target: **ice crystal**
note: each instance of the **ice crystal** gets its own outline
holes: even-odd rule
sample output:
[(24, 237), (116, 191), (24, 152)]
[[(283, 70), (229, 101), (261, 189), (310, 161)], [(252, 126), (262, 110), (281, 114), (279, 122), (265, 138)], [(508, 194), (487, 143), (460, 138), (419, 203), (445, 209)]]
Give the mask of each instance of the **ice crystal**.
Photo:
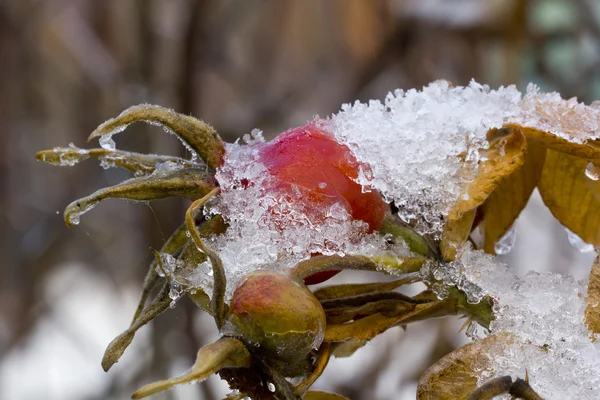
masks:
[[(404, 220), (416, 220), (419, 232), (436, 234), (441, 231), (445, 217), (462, 192), (465, 184), (474, 178), (480, 156), (479, 150), (487, 147), (486, 134), (489, 129), (501, 127), (507, 117), (515, 117), (519, 112), (520, 94), (514, 86), (492, 90), (487, 86), (472, 82), (467, 87), (453, 87), (444, 81), (437, 81), (419, 91), (413, 89), (407, 91), (397, 90), (387, 96), (384, 102), (376, 101), (343, 105), (341, 112), (333, 116), (328, 123), (329, 128), (341, 142), (349, 146), (358, 160), (370, 167), (370, 172), (363, 171), (358, 180), (361, 184), (378, 189), (388, 202), (394, 202)], [(460, 160), (459, 155), (464, 155), (465, 161)]]
[[(479, 378), (482, 382), (490, 378), (507, 375), (522, 377), (527, 369), (532, 387), (545, 399), (597, 399), (600, 386), (600, 343), (592, 341), (584, 320), (586, 283), (577, 281), (571, 276), (552, 273), (529, 272), (522, 278), (515, 276), (511, 268), (498, 262), (491, 256), (465, 246), (454, 266), (437, 273), (447, 283), (461, 282), (465, 291), (475, 290), (474, 298), (488, 293), (496, 302), (494, 309), (496, 319), (490, 324), (491, 334), (510, 331), (516, 339), (511, 341), (500, 351), (489, 354), (491, 365)], [(465, 285), (465, 280), (471, 284), (470, 288)]]
[(576, 98), (565, 100), (557, 92), (541, 93), (538, 87), (530, 83), (527, 88), (527, 92), (521, 103), (521, 111), (517, 117), (507, 119), (512, 122), (528, 127), (532, 127), (547, 132), (574, 143), (581, 143), (600, 138), (600, 109), (597, 103), (588, 106), (578, 102)]
[(228, 145), (223, 166), (217, 172), (216, 177), (221, 189), (219, 198), (206, 207), (209, 214), (220, 214), (230, 223), (226, 234), (211, 238), (206, 243), (218, 253), (226, 267), (228, 296), (230, 296), (237, 282), (250, 271), (261, 269), (284, 270), (315, 254), (331, 255), (358, 254), (373, 254), (385, 250), (395, 251), (399, 254), (410, 254), (403, 243), (395, 246), (388, 245), (384, 237), (376, 233), (367, 235), (368, 227), (366, 223), (352, 220), (344, 207), (336, 203), (321, 212), (325, 218), (315, 222), (314, 210), (307, 209), (301, 194), (290, 190), (280, 193), (276, 188), (282, 186), (273, 184), (274, 178), (258, 158), (258, 151), (265, 143), (260, 131), (254, 130), (251, 135), (244, 138), (245, 144), (236, 143)]

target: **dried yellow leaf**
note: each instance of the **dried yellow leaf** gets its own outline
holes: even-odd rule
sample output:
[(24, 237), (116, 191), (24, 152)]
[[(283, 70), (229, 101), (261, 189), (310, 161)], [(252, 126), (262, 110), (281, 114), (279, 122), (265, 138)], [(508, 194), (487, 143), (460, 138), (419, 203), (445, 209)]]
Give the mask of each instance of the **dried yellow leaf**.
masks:
[(379, 334), (396, 325), (413, 322), (420, 320), (447, 315), (454, 314), (458, 311), (455, 300), (447, 299), (446, 300), (434, 301), (428, 303), (418, 304), (414, 309), (407, 312), (403, 312), (397, 316), (386, 316), (379, 313), (371, 315), (349, 323), (328, 325), (326, 329), (324, 342), (344, 342), (349, 340), (360, 341), (367, 341), (372, 339)]
[(451, 260), (455, 259), (457, 249), (466, 242), (471, 231), (476, 208), (484, 202), (504, 180), (510, 176), (524, 164), (526, 156), (527, 142), (520, 129), (516, 125), (507, 128), (493, 129), (488, 132), (489, 149), (482, 153), (485, 160), (479, 164), (476, 177), (468, 184), (463, 194), (449, 213), (447, 221), (440, 246), (444, 259)]
[[(524, 135), (530, 140), (543, 145), (553, 150), (579, 157), (589, 159), (600, 159), (600, 144), (598, 141), (592, 140), (582, 143), (574, 142), (545, 131), (529, 127), (520, 127)], [(505, 125), (508, 127), (517, 125)]]
[(477, 371), (482, 371), (489, 367), (490, 359), (490, 353), (501, 350), (503, 346), (512, 340), (510, 334), (502, 333), (465, 345), (443, 357), (426, 371), (420, 378), (417, 391), (417, 400), (455, 400), (466, 399), (477, 387), (478, 380)]
[(586, 242), (596, 245), (600, 245), (600, 181), (590, 179), (584, 174), (589, 161), (585, 159), (548, 149), (540, 181), (538, 187), (543, 200), (552, 213), (562, 224), (582, 238)]
[(600, 255), (598, 255), (593, 264), (591, 269), (588, 287), (588, 293), (586, 298), (585, 321), (591, 333), (595, 335), (600, 333)]
[(443, 259), (447, 261), (453, 261), (456, 257), (458, 249), (467, 241), (471, 231), (476, 212), (476, 207), (470, 210), (465, 212), (457, 219), (449, 219), (444, 228), (442, 235), (442, 239), (440, 243), (440, 249)]
[(536, 141), (527, 140), (527, 152), (525, 162), (519, 169), (503, 180), (487, 199), (482, 206), (485, 221), (484, 244), (484, 251), (494, 255), (494, 244), (507, 232), (526, 205), (541, 176), (546, 153), (546, 148)]
[(172, 388), (177, 385), (202, 381), (223, 368), (246, 368), (251, 366), (251, 355), (243, 344), (237, 339), (229, 337), (223, 337), (213, 343), (205, 346), (198, 351), (196, 361), (193, 367), (183, 375), (172, 379), (154, 382), (143, 387), (132, 395), (132, 399), (140, 399)]

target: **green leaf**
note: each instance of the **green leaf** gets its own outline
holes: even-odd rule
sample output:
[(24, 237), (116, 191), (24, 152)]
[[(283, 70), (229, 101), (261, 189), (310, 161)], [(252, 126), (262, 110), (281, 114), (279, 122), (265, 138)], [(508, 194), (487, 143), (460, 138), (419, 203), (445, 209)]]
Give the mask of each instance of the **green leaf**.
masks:
[(379, 232), (382, 234), (390, 234), (396, 238), (401, 238), (408, 246), (411, 251), (415, 253), (426, 257), (430, 256), (433, 252), (429, 243), (425, 238), (418, 234), (407, 224), (400, 220), (399, 216), (393, 215), (395, 216), (387, 216), (383, 222)]
[(170, 156), (137, 153), (119, 150), (110, 150), (101, 148), (87, 149), (81, 149), (74, 146), (63, 148), (58, 147), (51, 150), (47, 150), (41, 151), (36, 154), (36, 159), (53, 165), (64, 166), (72, 166), (89, 158), (99, 158), (102, 162), (102, 166), (112, 167), (110, 166), (119, 167), (140, 175), (148, 175), (155, 171), (156, 167), (161, 164), (167, 162), (171, 162), (188, 167), (192, 165), (189, 161), (181, 158)]
[(202, 169), (182, 168), (137, 178), (133, 178), (111, 187), (101, 189), (90, 195), (73, 202), (66, 207), (64, 214), (65, 222), (69, 227), (79, 223), (79, 217), (96, 206), (99, 202), (111, 198), (127, 199), (137, 201), (146, 201), (160, 199), (172, 196), (180, 196), (194, 200), (206, 194), (215, 188), (216, 183), (212, 174)]
[(320, 272), (328, 271), (353, 270), (376, 271), (394, 275), (398, 275), (411, 273), (419, 271), (427, 260), (427, 258), (419, 256), (409, 257), (399, 257), (388, 254), (382, 254), (375, 256), (356, 256), (352, 255), (340, 256), (316, 256), (299, 263), (293, 268), (289, 272), (290, 277), (296, 281), (301, 282), (307, 277)]

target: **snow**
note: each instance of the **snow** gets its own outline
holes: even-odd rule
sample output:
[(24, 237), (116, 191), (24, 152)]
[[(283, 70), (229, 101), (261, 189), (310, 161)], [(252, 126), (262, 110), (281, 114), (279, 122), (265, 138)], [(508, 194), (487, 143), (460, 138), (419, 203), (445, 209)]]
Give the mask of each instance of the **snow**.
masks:
[(516, 118), (509, 118), (509, 122), (511, 122), (549, 132), (556, 136), (573, 143), (584, 143), (589, 140), (600, 139), (600, 102), (595, 102), (588, 106), (577, 101), (577, 98), (563, 99), (558, 92), (541, 93), (538, 87), (533, 84), (529, 84), (525, 95), (521, 103), (521, 111)]
[[(349, 146), (359, 161), (368, 165), (373, 173), (359, 176), (359, 183), (371, 186), (379, 190), (388, 202), (393, 202), (400, 210), (399, 215), (407, 221), (416, 220), (417, 230), (423, 233), (439, 234), (449, 210), (459, 197), (466, 184), (474, 178), (481, 149), (487, 148), (486, 134), (489, 129), (502, 127), (507, 117), (516, 117), (520, 111), (521, 93), (513, 86), (494, 90), (473, 81), (466, 87), (451, 87), (447, 81), (436, 81), (419, 91), (412, 89), (407, 91), (397, 90), (389, 94), (383, 102), (373, 100), (366, 104), (358, 102), (344, 105), (341, 112), (331, 117), (327, 125), (340, 142)], [(465, 159), (464, 163), (459, 159), (462, 155)]]
[(584, 321), (585, 299), (587, 290), (585, 281), (577, 281), (570, 276), (553, 273), (540, 273), (531, 271), (521, 278), (517, 277), (509, 266), (500, 263), (493, 257), (466, 245), (460, 252), (460, 257), (448, 267), (432, 267), (434, 276), (450, 285), (462, 287), (472, 299), (476, 299), (487, 293), (498, 302), (494, 307), (496, 318), (490, 325), (490, 334), (509, 332), (519, 339), (511, 342), (499, 352), (490, 354), (491, 367), (481, 372), (480, 383), (492, 378), (508, 375), (523, 378), (527, 369), (532, 387), (545, 399), (597, 399), (600, 386), (600, 343), (593, 343)]
[[(208, 204), (205, 211), (209, 214), (222, 214), (229, 224), (226, 234), (210, 238), (206, 243), (222, 258), (228, 282), (227, 293), (229, 298), (238, 281), (249, 272), (260, 269), (285, 270), (316, 253), (325, 255), (364, 254), (375, 254), (381, 251), (393, 251), (400, 255), (410, 254), (404, 244), (389, 245), (384, 237), (375, 233), (367, 235), (368, 225), (361, 221), (352, 221), (344, 208), (336, 203), (323, 212), (326, 216), (325, 223), (317, 223), (314, 216), (304, 208), (300, 193), (263, 189), (278, 186), (271, 184), (272, 177), (266, 168), (258, 159), (258, 151), (265, 143), (260, 131), (254, 130), (251, 137), (245, 137), (246, 144), (235, 143), (227, 145), (225, 162), (216, 175), (221, 191), (219, 197)], [(211, 293), (212, 288), (208, 287), (206, 292)]]

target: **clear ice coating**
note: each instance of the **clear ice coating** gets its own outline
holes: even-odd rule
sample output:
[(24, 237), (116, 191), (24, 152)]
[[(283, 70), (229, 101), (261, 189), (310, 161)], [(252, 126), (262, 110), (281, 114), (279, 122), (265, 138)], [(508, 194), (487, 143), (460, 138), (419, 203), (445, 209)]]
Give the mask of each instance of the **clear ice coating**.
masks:
[(511, 251), (515, 244), (517, 235), (516, 234), (516, 229), (513, 224), (513, 226), (495, 243), (494, 248), (495, 253), (499, 255), (503, 255), (507, 254)]
[(589, 162), (586, 167), (585, 172), (586, 177), (594, 181), (598, 181), (600, 178), (600, 167), (591, 162)]
[(594, 251), (594, 246), (586, 242), (573, 232), (566, 228), (565, 227), (565, 232), (566, 232), (569, 243), (572, 247), (582, 253), (588, 253)]
[(222, 214), (229, 224), (226, 234), (210, 238), (205, 242), (222, 258), (227, 278), (227, 297), (231, 296), (233, 290), (241, 278), (249, 272), (260, 269), (281, 270), (287, 269), (317, 253), (325, 255), (343, 254), (371, 254), (387, 250), (394, 251), (401, 255), (410, 253), (403, 245), (391, 248), (383, 236), (376, 234), (367, 234), (368, 225), (361, 221), (353, 221), (343, 207), (336, 203), (321, 212), (328, 217), (321, 224), (315, 221), (300, 193), (296, 194), (291, 189), (280, 194), (273, 183), (275, 179), (258, 159), (258, 151), (265, 143), (260, 131), (256, 130), (244, 138), (245, 144), (236, 143), (227, 145), (224, 163), (217, 171), (216, 178), (221, 189), (220, 196), (207, 204), (206, 212), (210, 214)]
[(584, 321), (586, 283), (574, 280), (572, 276), (550, 273), (529, 272), (523, 277), (516, 277), (509, 266), (499, 263), (492, 257), (467, 245), (459, 251), (460, 257), (447, 268), (432, 266), (434, 275), (450, 285), (460, 285), (470, 297), (477, 298), (487, 294), (495, 299), (494, 311), (496, 318), (491, 324), (489, 334), (504, 332), (512, 333), (517, 340), (512, 341), (499, 351), (488, 354), (491, 364), (489, 368), (481, 372), (479, 379), (481, 383), (491, 378), (509, 375), (523, 378), (527, 369), (530, 385), (545, 399), (575, 399), (590, 400), (600, 398), (600, 342), (593, 342)]
[(114, 151), (116, 148), (116, 144), (114, 140), (112, 139), (113, 133), (109, 134), (107, 134), (100, 136), (99, 141), (100, 146), (105, 149), (107, 150)]

